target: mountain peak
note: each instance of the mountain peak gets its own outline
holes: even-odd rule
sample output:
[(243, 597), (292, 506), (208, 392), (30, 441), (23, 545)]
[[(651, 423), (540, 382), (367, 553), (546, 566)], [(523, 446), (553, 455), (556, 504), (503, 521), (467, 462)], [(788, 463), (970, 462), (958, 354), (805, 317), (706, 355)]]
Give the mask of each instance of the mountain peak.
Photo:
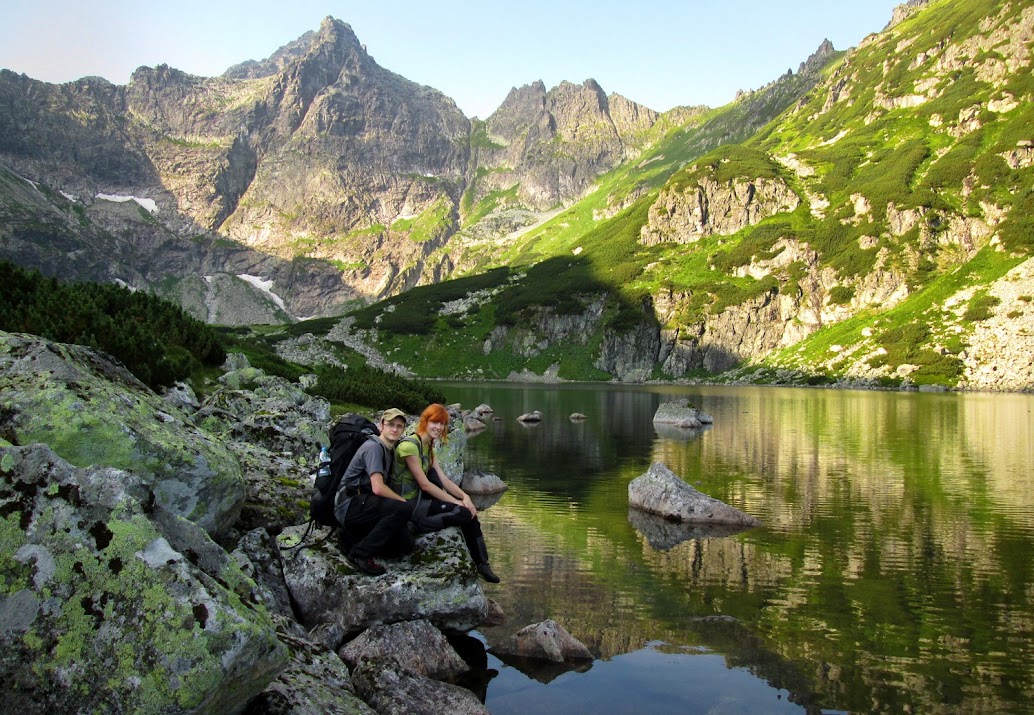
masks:
[(813, 53), (803, 62), (799, 66), (798, 73), (821, 68), (829, 57), (836, 52), (835, 47), (829, 39), (825, 38), (820, 44), (814, 53)]

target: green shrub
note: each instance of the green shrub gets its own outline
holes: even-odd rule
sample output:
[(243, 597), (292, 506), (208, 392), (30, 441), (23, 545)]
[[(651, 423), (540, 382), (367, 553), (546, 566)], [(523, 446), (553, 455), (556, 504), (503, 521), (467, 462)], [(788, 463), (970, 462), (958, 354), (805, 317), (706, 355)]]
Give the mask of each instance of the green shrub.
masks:
[(60, 342), (79, 344), (102, 350), (119, 360), (141, 381), (155, 389), (172, 384), (187, 377), (195, 365), (219, 365), (225, 360), (226, 351), (217, 333), (210, 327), (186, 314), (182, 308), (146, 292), (129, 290), (113, 284), (79, 283), (64, 283), (0, 260), (0, 329), (12, 332), (27, 332)]
[(839, 285), (831, 289), (829, 296), (830, 302), (835, 304), (842, 305), (849, 304), (855, 294), (855, 289), (853, 286)]
[(418, 413), (433, 402), (445, 403), (445, 394), (438, 389), (420, 381), (416, 381), (369, 366), (352, 367), (346, 370), (328, 364), (315, 369), (319, 380), (308, 392), (324, 397), (333, 402), (356, 404), (380, 408), (397, 407), (409, 413)]
[(979, 293), (972, 298), (969, 303), (966, 311), (963, 316), (963, 319), (969, 321), (980, 321), (988, 319), (993, 316), (993, 308), (1000, 304), (1001, 300), (994, 296), (984, 293)]

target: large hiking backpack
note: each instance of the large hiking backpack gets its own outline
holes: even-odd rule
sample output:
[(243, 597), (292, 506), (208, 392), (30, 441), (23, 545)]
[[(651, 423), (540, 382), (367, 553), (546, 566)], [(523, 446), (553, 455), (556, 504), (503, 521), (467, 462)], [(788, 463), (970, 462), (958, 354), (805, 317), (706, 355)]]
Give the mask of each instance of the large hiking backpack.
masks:
[(313, 521), (323, 526), (337, 527), (338, 523), (334, 515), (335, 498), (340, 486), (342, 478), (349, 464), (362, 443), (372, 435), (380, 435), (376, 425), (366, 418), (355, 413), (346, 413), (334, 424), (330, 432), (330, 475), (317, 477), (313, 494), (310, 501), (310, 516)]

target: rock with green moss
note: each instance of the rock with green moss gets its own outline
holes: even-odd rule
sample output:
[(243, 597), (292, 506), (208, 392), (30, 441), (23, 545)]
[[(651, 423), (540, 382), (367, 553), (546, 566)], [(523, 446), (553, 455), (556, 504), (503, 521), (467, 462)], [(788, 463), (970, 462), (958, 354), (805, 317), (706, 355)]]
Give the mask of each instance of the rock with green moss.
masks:
[(455, 527), (418, 537), (416, 549), (411, 555), (397, 559), (378, 559), (388, 569), (386, 574), (374, 578), (355, 571), (342, 556), (335, 539), (322, 539), (311, 536), (303, 548), (284, 550), (298, 542), (305, 530), (304, 525), (284, 529), (278, 539), (284, 558), (284, 575), (300, 621), (309, 630), (321, 624), (332, 624), (345, 633), (358, 633), (374, 625), (410, 620), (426, 619), (440, 629), (465, 632), (477, 627), (485, 617), (487, 605), (485, 596), (459, 530)]
[(215, 536), (224, 533), (238, 517), (245, 497), (245, 486), (239, 462), (222, 443), (184, 419), (183, 415), (135, 378), (123, 366), (106, 355), (81, 346), (61, 344), (30, 335), (0, 332), (0, 401), (4, 438), (17, 445), (44, 443), (69, 462), (80, 467), (99, 465), (131, 470), (153, 486), (156, 499), (165, 508), (196, 523)]
[(0, 447), (0, 678), (5, 712), (235, 713), (274, 680), (286, 664), (287, 654), (265, 609), (254, 601), (254, 583), (243, 574), (231, 557), (198, 526), (162, 508), (151, 487), (131, 473), (108, 467), (76, 468), (44, 445)]
[(335, 652), (300, 635), (285, 632), (282, 628), (278, 635), (288, 648), (291, 655), (288, 665), (274, 681), (259, 695), (248, 703), (245, 715), (373, 715), (377, 712), (361, 700), (355, 692), (347, 666)]

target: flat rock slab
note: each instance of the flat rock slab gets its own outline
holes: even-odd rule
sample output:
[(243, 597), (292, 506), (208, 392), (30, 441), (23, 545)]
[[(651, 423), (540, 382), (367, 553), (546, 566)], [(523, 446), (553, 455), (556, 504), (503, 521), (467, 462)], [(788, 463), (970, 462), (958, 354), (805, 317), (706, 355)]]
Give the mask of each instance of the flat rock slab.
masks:
[(284, 550), (299, 540), (306, 526), (295, 526), (284, 530), (278, 538), (283, 555), (285, 581), (301, 622), (308, 630), (320, 625), (334, 626), (345, 634), (358, 633), (372, 626), (411, 620), (427, 619), (439, 629), (466, 632), (480, 625), (486, 614), (486, 599), (458, 528), (454, 527), (418, 537), (416, 549), (411, 555), (397, 559), (377, 559), (388, 569), (386, 574), (373, 577), (356, 572), (343, 557), (334, 538), (323, 540), (322, 533), (309, 537), (310, 543), (301, 548)]

